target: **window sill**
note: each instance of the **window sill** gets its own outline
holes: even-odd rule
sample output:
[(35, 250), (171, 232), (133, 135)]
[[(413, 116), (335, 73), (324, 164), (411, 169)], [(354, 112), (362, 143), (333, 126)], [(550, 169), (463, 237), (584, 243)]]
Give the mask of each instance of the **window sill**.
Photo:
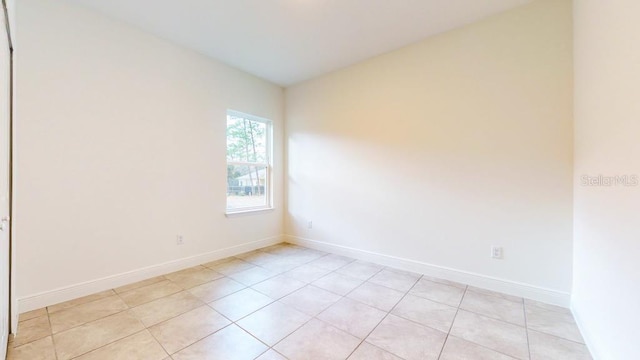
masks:
[(255, 215), (266, 212), (270, 212), (274, 210), (273, 206), (266, 208), (252, 209), (233, 211), (227, 211), (225, 214), (226, 217), (235, 217), (242, 216)]

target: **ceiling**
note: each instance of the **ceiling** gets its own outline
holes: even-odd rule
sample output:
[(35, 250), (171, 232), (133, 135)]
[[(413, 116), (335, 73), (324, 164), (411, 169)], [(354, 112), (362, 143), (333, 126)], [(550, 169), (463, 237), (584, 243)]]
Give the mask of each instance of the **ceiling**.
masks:
[(280, 85), (287, 86), (358, 62), (377, 55), (396, 49), (438, 33), (449, 30), (526, 3), (531, 0), (178, 0), (67, 0), (67, 1), (97, 10), (112, 17), (122, 20), (150, 33), (187, 47)]

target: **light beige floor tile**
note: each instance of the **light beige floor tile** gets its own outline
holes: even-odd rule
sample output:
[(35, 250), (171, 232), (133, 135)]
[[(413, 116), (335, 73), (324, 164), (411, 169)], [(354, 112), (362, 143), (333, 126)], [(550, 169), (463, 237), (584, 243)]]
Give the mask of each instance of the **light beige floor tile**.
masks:
[(298, 245), (293, 245), (299, 247), (303, 252), (308, 253), (313, 253), (319, 256), (319, 257), (324, 256), (328, 254), (327, 252), (316, 249), (306, 247)]
[(44, 315), (39, 317), (19, 322), (18, 327), (19, 330), (13, 341), (15, 347), (37, 340), (38, 340), (51, 335), (52, 334), (48, 316)]
[(465, 340), (449, 335), (441, 355), (440, 360), (516, 360), (512, 357), (481, 346)]
[(151, 335), (148, 330), (144, 330), (135, 334), (112, 343), (76, 358), (78, 360), (136, 360), (140, 359), (149, 360), (162, 360), (166, 358), (167, 354), (157, 341)]
[(234, 360), (253, 360), (268, 349), (266, 346), (234, 324), (232, 324), (223, 329), (188, 347), (171, 356), (175, 360), (221, 360), (225, 359)]
[(313, 319), (276, 345), (274, 349), (290, 360), (339, 360), (346, 359), (361, 341), (359, 339), (343, 331), (321, 321), (316, 319)]
[(223, 275), (203, 266), (195, 266), (197, 267), (188, 268), (180, 271), (165, 275), (165, 277), (179, 286), (184, 289), (189, 289), (198, 285), (218, 279), (223, 277)]
[(246, 288), (246, 286), (232, 279), (224, 277), (192, 288), (188, 290), (193, 295), (205, 302), (210, 302)]
[(265, 295), (258, 292), (250, 288), (247, 288), (223, 298), (210, 303), (210, 306), (234, 322), (273, 302), (274, 300)]
[(253, 268), (228, 275), (233, 279), (245, 285), (250, 286), (258, 283), (268, 279), (277, 275), (277, 273), (271, 271), (258, 266)]
[(54, 335), (53, 339), (55, 344), (58, 360), (66, 360), (83, 354), (115, 341), (126, 337), (144, 329), (142, 324), (130, 310), (88, 323)]
[(261, 309), (237, 322), (239, 326), (266, 344), (272, 346), (279, 341), (291, 333), (310, 319), (309, 316), (298, 311), (291, 307), (278, 302), (275, 302)]
[(72, 307), (61, 311), (56, 312), (50, 315), (50, 320), (52, 332), (55, 333), (69, 329), (79, 325), (99, 319), (128, 309), (128, 306), (116, 295), (104, 298)]
[(260, 265), (272, 261), (276, 261), (282, 257), (268, 253), (257, 250), (251, 252), (238, 255), (236, 257), (240, 258), (245, 261), (251, 263), (255, 265)]
[(304, 249), (306, 250), (301, 250), (293, 254), (288, 255), (288, 257), (297, 261), (301, 263), (301, 264), (305, 264), (315, 260), (321, 257), (326, 255), (326, 253), (314, 250)]
[(467, 291), (460, 306), (461, 309), (477, 313), (485, 316), (504, 321), (521, 326), (525, 326), (524, 306), (522, 302), (511, 301), (503, 298), (479, 293), (471, 291)]
[(38, 317), (48, 315), (47, 310), (46, 308), (42, 308), (40, 309), (34, 310), (19, 314), (19, 322), (32, 319)]
[(303, 264), (298, 261), (292, 259), (285, 258), (263, 263), (260, 266), (276, 273), (282, 273), (293, 269)]
[(241, 259), (232, 257), (204, 264), (207, 267), (217, 272), (227, 276), (231, 274), (250, 269), (256, 266), (256, 265), (246, 262)]
[(391, 310), (400, 300), (404, 295), (404, 293), (396, 290), (368, 282), (366, 282), (348, 294), (347, 297), (361, 302), (387, 312)]
[(557, 359), (568, 360), (592, 360), (588, 350), (584, 344), (578, 343), (542, 333), (531, 330), (528, 331), (530, 345), (531, 359), (534, 360), (553, 360)]
[(422, 278), (416, 284), (410, 291), (411, 294), (448, 305), (458, 307), (461, 302), (465, 292), (465, 288), (438, 283)]
[(423, 274), (423, 279), (434, 282), (446, 285), (460, 288), (464, 290), (466, 290), (467, 286), (468, 285), (440, 278), (424, 275)]
[(139, 288), (154, 284), (163, 281), (168, 280), (163, 276), (159, 276), (147, 279), (130, 284), (116, 288), (115, 287), (114, 291), (119, 294), (122, 293)]
[(319, 279), (312, 283), (315, 286), (343, 296), (350, 292), (357, 287), (361, 285), (364, 281), (357, 279), (353, 278), (333, 272)]
[(316, 317), (326, 322), (359, 338), (363, 339), (377, 326), (387, 313), (357, 301), (347, 298), (343, 298)]
[(119, 294), (122, 299), (128, 306), (133, 307), (182, 291), (182, 288), (175, 284), (167, 280), (145, 286)]
[(383, 266), (367, 262), (361, 261), (355, 261), (335, 271), (337, 272), (354, 278), (362, 280), (366, 280), (370, 278), (384, 268)]
[(246, 252), (245, 252), (234, 256), (237, 258), (243, 259), (255, 256), (259, 256), (264, 254), (266, 252), (259, 250), (261, 249), (258, 249)]
[(230, 324), (231, 322), (211, 308), (205, 305), (149, 328), (152, 334), (170, 355), (198, 341)]
[(471, 286), (467, 286), (467, 290), (482, 294), (489, 295), (516, 302), (522, 303), (524, 298), (498, 292)]
[(393, 309), (392, 314), (411, 320), (423, 325), (448, 333), (450, 329), (457, 311), (456, 308), (443, 304), (409, 294)]
[[(524, 327), (523, 311), (526, 315), (532, 360), (556, 359), (579, 360), (591, 359), (569, 309), (473, 287), (461, 301), (467, 285), (398, 270), (301, 247), (279, 244), (271, 247), (170, 274), (175, 283), (162, 276), (21, 314), (18, 337), (10, 340), (8, 360), (56, 360), (54, 342), (58, 347), (57, 360), (64, 360), (78, 356), (82, 359), (135, 359), (172, 360), (160, 343), (176, 355), (173, 360), (196, 359), (237, 359), (284, 360), (284, 356), (274, 350), (288, 351), (291, 359), (374, 359), (392, 360), (437, 357), (439, 343), (443, 360), (529, 358)], [(272, 350), (210, 308), (217, 309), (226, 316), (251, 328), (257, 337), (268, 338), (271, 345), (284, 337)], [(445, 305), (461, 306), (446, 343), (444, 334), (430, 327), (446, 331), (455, 310)], [(356, 337), (366, 335), (385, 311), (392, 311), (361, 344)], [(146, 331), (137, 316), (153, 327)], [(233, 275), (234, 280), (222, 277), (222, 273)], [(51, 336), (50, 322), (57, 333)], [(313, 319), (305, 324), (311, 315), (324, 320)], [(285, 296), (275, 303), (272, 297)], [(245, 286), (252, 286), (270, 296)], [(137, 309), (127, 311), (127, 304)], [(408, 288), (411, 294), (402, 298)]]
[(437, 359), (445, 342), (446, 334), (436, 330), (418, 324), (393, 315), (388, 315), (378, 327), (369, 336), (366, 341), (395, 355), (407, 360), (426, 360)]
[(313, 261), (308, 264), (328, 270), (333, 271), (345, 266), (352, 262), (356, 260), (351, 258), (350, 258), (333, 254), (328, 254)]
[(280, 302), (281, 302), (309, 315), (314, 316), (318, 314), (342, 298), (338, 295), (312, 285), (308, 285), (281, 299)]
[(270, 253), (276, 255), (289, 256), (304, 250), (303, 248), (286, 243), (281, 243), (274, 245), (259, 249), (262, 251)]
[(419, 280), (423, 275), (419, 273), (410, 271), (403, 270), (391, 267), (385, 267), (387, 270), (400, 274), (410, 277), (414, 278), (415, 280)]
[(260, 248), (259, 251), (277, 253), (280, 249), (284, 249), (288, 248), (297, 249), (297, 247), (285, 242), (281, 242), (279, 243)]
[(278, 299), (283, 297), (305, 286), (306, 283), (284, 275), (278, 275), (278, 276), (268, 279), (262, 282), (252, 286), (253, 289), (258, 291), (268, 296), (273, 299)]
[(203, 302), (186, 291), (183, 291), (139, 306), (132, 309), (133, 312), (144, 325), (149, 327), (196, 308), (204, 304)]
[(570, 314), (547, 310), (537, 307), (527, 307), (526, 312), (527, 328), (552, 335), (576, 342), (585, 343), (578, 328), (571, 314)]
[(56, 355), (51, 335), (15, 348), (10, 347), (8, 350), (7, 360), (56, 360)]
[(420, 277), (420, 275), (411, 273), (403, 272), (393, 271), (387, 268), (381, 271), (371, 278), (369, 281), (375, 284), (385, 286), (399, 291), (406, 292), (413, 286)]
[(370, 344), (364, 341), (354, 352), (348, 359), (351, 360), (402, 360), (402, 359), (388, 352)]
[(48, 313), (51, 314), (74, 306), (93, 301), (106, 297), (115, 295), (115, 292), (112, 290), (108, 290), (93, 294), (72, 300), (50, 306), (47, 307)]
[(257, 358), (256, 360), (287, 360), (286, 358), (278, 353), (272, 349), (271, 349), (266, 352)]
[(525, 308), (526, 307), (530, 307), (534, 306), (535, 307), (545, 309), (545, 310), (554, 311), (567, 314), (571, 314), (571, 313), (570, 309), (563, 307), (555, 305), (549, 304), (544, 303), (533, 300), (528, 299), (524, 299)]
[(450, 333), (452, 335), (464, 339), (505, 354), (521, 359), (527, 359), (529, 355), (525, 328), (508, 323), (483, 316), (463, 310), (459, 310)]
[(331, 272), (331, 270), (321, 268), (308, 264), (306, 264), (284, 273), (288, 276), (304, 282), (306, 283), (310, 283), (321, 278)]

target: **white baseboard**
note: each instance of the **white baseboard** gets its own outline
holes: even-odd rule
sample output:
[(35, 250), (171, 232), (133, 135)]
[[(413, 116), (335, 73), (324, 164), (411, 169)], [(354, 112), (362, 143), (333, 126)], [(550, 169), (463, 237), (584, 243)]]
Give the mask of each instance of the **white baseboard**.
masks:
[(18, 311), (22, 313), (99, 292), (180, 270), (190, 267), (228, 257), (279, 243), (285, 240), (280, 235), (217, 250), (206, 253), (175, 260), (93, 280), (56, 289), (24, 297), (18, 299)]
[(403, 258), (333, 244), (285, 234), (285, 241), (290, 243), (350, 257), (399, 269), (423, 274), (434, 277), (457, 282), (507, 294), (521, 297), (568, 308), (570, 304), (570, 293), (536, 286), (455, 269), (440, 266)]

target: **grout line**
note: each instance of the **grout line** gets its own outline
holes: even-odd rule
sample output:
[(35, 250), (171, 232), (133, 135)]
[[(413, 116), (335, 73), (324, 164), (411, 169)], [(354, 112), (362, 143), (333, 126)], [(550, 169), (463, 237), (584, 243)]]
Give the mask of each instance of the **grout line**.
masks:
[(561, 340), (573, 343), (577, 345), (587, 346), (586, 345), (585, 343), (573, 340), (546, 332), (539, 330), (526, 328), (529, 329), (527, 330), (532, 332), (537, 333), (551, 337)]
[(445, 347), (450, 335), (461, 305), (467, 292), (468, 288), (468, 286), (466, 286), (464, 290), (463, 294), (460, 299), (456, 308), (456, 311), (450, 325), (449, 329), (446, 334), (445, 339), (443, 343), (437, 359), (441, 358)]
[[(257, 309), (239, 318), (235, 321), (234, 321), (230, 319), (233, 323), (236, 323), (246, 318), (263, 309), (271, 305), (277, 301), (270, 298), (272, 301), (265, 305), (260, 307)], [(255, 290), (251, 289), (254, 291), (257, 291)]]
[(365, 343), (370, 346), (378, 349), (393, 356), (397, 357), (397, 358), (402, 360), (406, 360), (406, 359), (396, 354), (382, 348), (381, 347), (366, 341), (366, 337), (354, 351), (350, 356), (353, 355), (357, 349), (364, 343)]
[(149, 331), (148, 330), (145, 326), (145, 328), (141, 330), (131, 334), (124, 337), (110, 342), (93, 349), (89, 350), (85, 352), (70, 358), (70, 360), (79, 358), (80, 357), (110, 345), (122, 340), (123, 340), (136, 335), (142, 332), (147, 331)]
[[(163, 349), (167, 355), (167, 356), (171, 356), (173, 354), (170, 354), (168, 350), (165, 347), (158, 339), (149, 329), (150, 328), (145, 327), (145, 330), (147, 330), (151, 336)], [(181, 349), (177, 351), (176, 352), (183, 350)], [(189, 346), (193, 345), (191, 344), (187, 345)], [(200, 338), (198, 341), (201, 340)], [(223, 328), (219, 329), (220, 330)]]
[(150, 330), (150, 328), (154, 327), (172, 320), (178, 317), (186, 314), (199, 308), (203, 306), (207, 307), (221, 316), (226, 319), (229, 323), (213, 332), (204, 336), (204, 337), (200, 338), (186, 346), (183, 347), (173, 353), (174, 354), (180, 351), (213, 334), (224, 329), (225, 328), (233, 324), (233, 321), (228, 318), (211, 307), (208, 303), (204, 303), (204, 304), (193, 309), (187, 311), (176, 316), (170, 318), (159, 323), (152, 325), (148, 327), (143, 324), (146, 330), (148, 330), (151, 335), (163, 348), (168, 355), (172, 355), (153, 334)]
[(530, 360), (531, 358), (531, 349), (529, 337), (529, 331), (527, 323), (527, 320), (526, 307), (524, 299), (522, 300), (523, 310), (523, 311), (525, 327), (525, 331), (527, 343), (527, 349), (529, 357)]
[[(272, 348), (269, 349), (271, 350), (277, 354), (281, 356), (285, 359), (289, 359), (281, 353), (277, 351), (277, 350), (272, 347)], [(269, 351), (268, 349), (267, 351)]]
[[(115, 291), (115, 288), (103, 291), (105, 292), (110, 290), (113, 294), (93, 300), (81, 303), (56, 311), (56, 313), (70, 310), (79, 306), (103, 300), (106, 298), (113, 296), (117, 296), (119, 300), (125, 304), (126, 308), (108, 315), (97, 318), (61, 331), (55, 334), (58, 334), (77, 328), (81, 326), (95, 322), (102, 319), (129, 311), (136, 307), (150, 303), (176, 294), (182, 292), (187, 292), (192, 296), (196, 297), (188, 291), (190, 289), (182, 289), (176, 293), (168, 294), (159, 298), (142, 303), (132, 307), (127, 304), (122, 298), (120, 292)], [(55, 343), (53, 329), (50, 316), (51, 314), (48, 306), (43, 308), (45, 309), (50, 331), (49, 335), (31, 341), (20, 346), (29, 344), (31, 343), (45, 338), (51, 336), (54, 349), (54, 354), (57, 360), (58, 355), (56, 350), (57, 348)], [(78, 357), (118, 341), (122, 340), (146, 330), (148, 331), (149, 327), (137, 319), (144, 328), (144, 329), (120, 339), (108, 343), (88, 351), (82, 354), (78, 355)], [(167, 281), (174, 284), (179, 285), (164, 276), (167, 274), (158, 276), (163, 278), (163, 280), (147, 285), (134, 288), (122, 293), (131, 292), (129, 291), (139, 290), (148, 286), (155, 285), (163, 281)], [(168, 321), (184, 314), (195, 309), (191, 309), (185, 312), (164, 320), (158, 324)], [(161, 346), (168, 355), (168, 352), (153, 335), (152, 336)], [(201, 264), (193, 267), (202, 267), (214, 271), (216, 270), (207, 268)], [(199, 299), (202, 303), (202, 305), (207, 305), (209, 304)], [(224, 275), (225, 274), (219, 274), (223, 276), (220, 279), (228, 276)], [(211, 281), (200, 284), (196, 286), (205, 284)], [(92, 293), (86, 296), (94, 295)], [(224, 296), (232, 295), (230, 293)], [(72, 299), (71, 302), (78, 299)], [(231, 323), (235, 323), (229, 319)], [(149, 279), (139, 281), (141, 282)], [(208, 336), (213, 335), (212, 334), (206, 335)], [(197, 341), (203, 340), (201, 338)], [(241, 285), (245, 286), (247, 285), (243, 284)], [(222, 328), (216, 331), (222, 330)], [(214, 279), (214, 281), (219, 279)], [(158, 325), (155, 324), (151, 326)]]
[[(250, 289), (259, 293), (269, 298), (273, 301), (253, 311), (234, 321), (230, 319), (223, 314), (219, 313), (230, 321), (238, 326), (242, 329), (246, 331), (246, 330), (236, 323), (253, 314), (278, 301), (282, 298), (292, 294), (290, 293), (278, 299), (274, 299), (265, 294), (264, 294), (253, 288), (256, 285), (266, 281), (272, 279), (273, 277), (268, 278), (249, 286), (236, 280), (229, 277), (229, 279), (234, 280), (246, 287), (233, 293), (235, 293), (243, 290)], [(327, 255), (329, 255), (325, 254), (317, 258), (312, 259), (297, 266), (291, 269), (275, 275), (278, 276), (297, 268), (305, 265)], [(211, 306), (211, 303), (221, 299), (230, 295), (232, 295), (228, 294), (220, 298), (207, 303), (212, 309), (218, 312), (216, 309)], [(253, 263), (251, 264), (264, 269), (269, 270)], [(305, 282), (304, 287), (310, 284)], [(300, 290), (296, 288), (292, 293), (298, 290)], [(283, 254), (278, 256), (284, 256)], [(242, 260), (246, 262), (248, 261)]]
[[(394, 268), (383, 266), (364, 280), (339, 272), (359, 260), (355, 259), (333, 269), (327, 269), (311, 264), (314, 262), (331, 255), (339, 256), (343, 258), (351, 259), (351, 258), (331, 253), (295, 245), (293, 252), (278, 253), (274, 253), (260, 249), (253, 250), (253, 252), (260, 252), (274, 256), (274, 260), (257, 264), (246, 260), (237, 256), (232, 256), (225, 259), (237, 259), (253, 266), (260, 269), (266, 270), (275, 274), (252, 285), (247, 285), (232, 278), (232, 275), (246, 270), (225, 274), (219, 273), (223, 277), (197, 285), (198, 286), (202, 285), (225, 278), (240, 283), (244, 288), (232, 292), (210, 302), (206, 302), (198, 298), (203, 304), (195, 308), (197, 308), (203, 305), (207, 306), (230, 322), (228, 324), (205, 336), (174, 352), (174, 354), (179, 352), (212, 335), (232, 325), (235, 325), (267, 347), (258, 357), (271, 350), (283, 356), (273, 348), (313, 320), (321, 321), (329, 326), (336, 328), (337, 327), (317, 317), (328, 310), (337, 303), (346, 298), (387, 313), (384, 316), (373, 328), (359, 343), (352, 351), (349, 355), (350, 357), (380, 325), (389, 315), (398, 316), (392, 313), (401, 302), (405, 299), (420, 280), (424, 278), (424, 275), (420, 275), (413, 284), (394, 305), (389, 311), (382, 310), (358, 300), (349, 298), (348, 295), (355, 291), (366, 283), (368, 283), (397, 291), (399, 290), (383, 285), (370, 282), (371, 279), (386, 269), (390, 271), (396, 270)], [(312, 316), (292, 307), (295, 310), (308, 316), (310, 318), (274, 344), (272, 347), (268, 345), (238, 324), (242, 320), (271, 305), (277, 302), (284, 305), (280, 300), (308, 286), (312, 286), (317, 287), (314, 282), (332, 274), (349, 277), (359, 281), (361, 283), (343, 295), (326, 289), (318, 287), (320, 289), (327, 291), (339, 296), (337, 300), (317, 314)], [(234, 321), (229, 318), (212, 307), (211, 303), (219, 300), (244, 290), (249, 289), (262, 293), (252, 287), (281, 275), (287, 276), (286, 273), (307, 265), (314, 266), (326, 271), (328, 271), (328, 273), (313, 281), (309, 282), (291, 278), (304, 283), (303, 286), (275, 299), (265, 294), (272, 301), (265, 305)], [(109, 289), (126, 305), (126, 309), (117, 312), (64, 330), (57, 334), (124, 312), (130, 311), (137, 307), (171, 296), (184, 291), (192, 296), (197, 297), (190, 292), (189, 289), (181, 289), (180, 291), (160, 297), (132, 307), (127, 304), (122, 298), (120, 292), (116, 292), (115, 289)], [(296, 265), (285, 270), (272, 270), (263, 266), (270, 262), (277, 262), (285, 260), (289, 257), (294, 257), (299, 254), (304, 256), (304, 252), (311, 250), (314, 255), (321, 255), (319, 256), (310, 256), (302, 261), (295, 260)], [(465, 285), (464, 292), (459, 302), (454, 316), (439, 354), (437, 358), (441, 357), (449, 337), (454, 324), (461, 307), (463, 301), (468, 291), (474, 291)], [(163, 349), (167, 354), (171, 355), (152, 333), (146, 325), (138, 319), (137, 320), (143, 325), (144, 329), (119, 339), (113, 341), (79, 355), (80, 356), (92, 352), (121, 340), (125, 339), (138, 334), (143, 331), (148, 331), (154, 339)], [(526, 332), (529, 357), (531, 357), (531, 351), (529, 339), (529, 331), (527, 319), (525, 299), (521, 298), (525, 320), (524, 328)], [(128, 292), (142, 289), (148, 286), (156, 285), (161, 282), (166, 281), (173, 284), (177, 284), (164, 276), (166, 275), (157, 276), (162, 278), (160, 281), (147, 285), (134, 288), (122, 293), (123, 294)], [(50, 329), (56, 359), (58, 358), (57, 349), (53, 336), (49, 307), (45, 307)], [(472, 313), (494, 320), (503, 322), (507, 324), (519, 326), (515, 324), (483, 314), (470, 311)], [(194, 310), (190, 309), (182, 313), (169, 318), (151, 326), (152, 327), (166, 322)], [(102, 300), (109, 296), (106, 296), (101, 298), (72, 306), (61, 311), (72, 309), (78, 306)], [(416, 324), (442, 332), (442, 331), (401, 316), (399, 317)], [(509, 299), (500, 296), (499, 293), (494, 294), (488, 293), (486, 295), (508, 301), (515, 302)], [(569, 341), (577, 344), (584, 345), (585, 344), (542, 332), (544, 334)], [(200, 267), (217, 272), (216, 270), (200, 264), (193, 267)], [(484, 348), (501, 353), (494, 349), (489, 348), (471, 341), (470, 342)], [(373, 344), (371, 346), (387, 351)], [(432, 301), (433, 300), (419, 296), (418, 297)], [(453, 285), (438, 283), (444, 285), (451, 286)], [(463, 339), (465, 342), (470, 340)]]
[[(128, 293), (132, 291), (139, 290), (145, 287), (156, 285), (162, 282), (166, 281), (170, 281), (169, 279), (164, 277), (164, 275), (154, 277), (147, 279), (139, 281), (129, 285), (131, 285), (143, 282), (155, 278), (162, 278), (157, 281), (153, 283), (138, 286), (134, 288), (129, 289), (125, 291), (117, 291), (116, 288), (110, 289), (117, 295)], [(125, 286), (121, 286), (120, 288), (124, 287)]]
[[(471, 310), (466, 308), (462, 308), (460, 309), (486, 318), (504, 323), (509, 325), (516, 326), (522, 328), (526, 327), (526, 323), (525, 321), (525, 325), (515, 323), (496, 316), (492, 314), (488, 314), (479, 312), (475, 310)], [(459, 307), (462, 306), (460, 302)], [(474, 291), (470, 290), (468, 290), (472, 292)], [(466, 292), (465, 290), (465, 294), (466, 296)], [(511, 302), (514, 303), (516, 302)]]
[[(242, 283), (241, 284), (246, 287), (233, 293), (235, 293), (246, 289), (250, 289), (268, 297), (273, 301), (265, 305), (234, 321), (228, 318), (228, 317), (214, 309), (210, 304), (220, 299), (216, 299), (206, 304), (212, 309), (231, 322), (226, 327), (232, 325), (236, 326), (266, 346), (268, 346), (266, 350), (258, 356), (258, 357), (271, 350), (283, 356), (274, 349), (275, 346), (316, 317), (311, 317), (305, 322), (277, 342), (272, 346), (270, 346), (255, 336), (249, 331), (241, 326), (238, 322), (267, 307), (277, 302), (287, 307), (287, 305), (279, 302), (281, 299), (311, 284), (304, 281), (300, 281), (306, 284), (305, 285), (277, 299), (274, 299), (266, 294), (264, 294), (252, 287), (254, 286), (284, 274), (295, 269), (308, 264), (325, 256), (329, 255), (328, 253), (321, 256), (308, 260), (310, 261), (303, 262), (293, 268), (280, 272), (274, 271), (255, 263), (252, 263), (243, 259), (239, 259), (260, 268), (276, 273), (277, 274), (259, 282), (248, 286)], [(286, 255), (274, 254), (268, 253), (275, 256), (288, 256)], [(240, 282), (225, 275), (225, 277), (240, 283)], [(208, 337), (223, 329), (220, 329), (213, 333), (206, 336)], [(220, 298), (221, 299), (232, 294), (228, 294)], [(303, 314), (300, 310), (295, 310)]]
[[(122, 313), (131, 311), (135, 307), (131, 307), (123, 301), (127, 307), (127, 308), (105, 316), (75, 326), (64, 330), (55, 334), (60, 334), (67, 331), (101, 320), (111, 316), (114, 316)], [(134, 333), (125, 337), (108, 343), (79, 355), (77, 356), (81, 356), (88, 353), (113, 343), (127, 338), (131, 336), (139, 333), (150, 328), (142, 322), (134, 313), (133, 315), (144, 328), (143, 330)], [(174, 295), (187, 290), (183, 290), (176, 293), (170, 294), (160, 298), (138, 305), (139, 306)], [(192, 309), (185, 312), (164, 320), (158, 324), (173, 319), (195, 309)], [(79, 304), (69, 308), (60, 311), (67, 310), (88, 303)], [(96, 301), (104, 299), (104, 298), (93, 300)], [(149, 326), (151, 327), (155, 326), (156, 324)], [(54, 341), (54, 350), (56, 347)], [(203, 302), (203, 306), (207, 304)], [(52, 341), (53, 339), (53, 331), (52, 333)], [(119, 297), (118, 293), (115, 294)], [(165, 352), (169, 353), (165, 349)], [(57, 313), (61, 311), (55, 312)], [(56, 354), (57, 357), (57, 351)]]
[[(422, 278), (425, 275), (422, 275), (416, 279), (413, 284), (396, 303), (385, 315), (360, 342), (352, 351), (347, 358), (351, 356), (366, 340), (380, 325), (392, 312), (397, 306), (400, 302), (401, 303), (404, 299), (415, 286)], [(402, 358), (398, 355), (390, 352), (384, 349), (381, 349), (389, 353), (400, 358)], [(381, 271), (387, 267), (380, 270)], [(373, 276), (369, 278), (370, 280)]]
[[(359, 287), (382, 270), (383, 268), (381, 269), (362, 282), (357, 286), (353, 289), (348, 292), (344, 295), (338, 294), (322, 288), (318, 287), (320, 289), (330, 292), (335, 295), (340, 296), (340, 298), (323, 310), (314, 316), (310, 316), (309, 320), (308, 320), (274, 344), (271, 348), (272, 349), (277, 352), (278, 351), (273, 348), (313, 320), (321, 321), (329, 326), (333, 327), (339, 330), (344, 331), (344, 330), (338, 328), (333, 325), (326, 322), (318, 318), (320, 314), (327, 310), (340, 301), (346, 298), (347, 295)], [(333, 273), (335, 273), (339, 275), (346, 276), (339, 273), (337, 271), (355, 262), (356, 260), (347, 263), (339, 267), (332, 270), (321, 268), (324, 270), (329, 270), (329, 273), (326, 274), (318, 279), (315, 280), (311, 283), (308, 283), (304, 286), (315, 286), (312, 283), (327, 276)], [(306, 263), (307, 264), (330, 254), (327, 254), (316, 259)], [(356, 350), (360, 345), (362, 340), (359, 345), (355, 347), (352, 352)], [(298, 310), (294, 308), (295, 310), (304, 314), (308, 315)], [(345, 331), (348, 335), (354, 336), (352, 335)], [(290, 295), (290, 293), (282, 297)], [(348, 355), (351, 356), (351, 353)]]
[(51, 334), (50, 334), (54, 352), (55, 359), (57, 360), (58, 358), (57, 350), (55, 343), (53, 331), (48, 307), (46, 307), (47, 318), (49, 322), (49, 325)]
[[(191, 343), (177, 350), (172, 353), (165, 349), (165, 351), (168, 355), (168, 356), (172, 358), (172, 356), (178, 353), (199, 342), (225, 329), (229, 327), (235, 323), (231, 322), (230, 323), (209, 334), (208, 334), (203, 337), (199, 338)], [(156, 340), (164, 349), (164, 346), (156, 339)], [(150, 332), (153, 337), (155, 338), (151, 332)], [(242, 330), (246, 332), (243, 328)], [(249, 333), (249, 335), (253, 336)]]
[[(489, 350), (489, 351), (494, 352), (512, 359), (517, 360), (518, 358), (503, 352), (486, 346), (463, 338), (459, 336), (453, 335), (449, 335), (452, 337), (463, 341), (468, 342), (478, 347)], [(464, 312), (464, 309), (460, 309), (463, 310)]]
[[(293, 331), (275, 343), (271, 348), (273, 348), (286, 339), (301, 328), (308, 324), (310, 322), (315, 319), (316, 320), (326, 323), (320, 319), (316, 318), (318, 317), (316, 316), (325, 311), (336, 303), (345, 298), (345, 295), (336, 294), (332, 292), (334, 294), (340, 296), (340, 299), (336, 300), (336, 302), (335, 302), (319, 313), (313, 316), (309, 316), (309, 315), (298, 310), (295, 310), (306, 315), (310, 318), (302, 324)], [(327, 274), (324, 276), (326, 276), (347, 265), (349, 264), (347, 264), (343, 265), (343, 266), (331, 271)], [(333, 327), (335, 327), (334, 325), (328, 324), (329, 325)], [(310, 285), (312, 283), (310, 283), (306, 285)], [(323, 290), (327, 291), (329, 290), (324, 289)], [(276, 351), (275, 348), (274, 351)]]
[[(525, 298), (508, 294), (501, 293), (491, 290), (483, 289), (467, 285), (467, 290), (474, 293), (481, 295), (497, 298), (514, 303), (523, 303)], [(519, 300), (514, 300), (509, 298), (510, 297), (516, 298)], [(509, 297), (502, 296), (504, 295)]]
[(33, 321), (42, 318), (47, 317), (47, 321), (49, 324), (49, 334), (47, 335), (42, 335), (27, 342), (19, 345), (16, 345), (17, 341), (16, 339), (22, 339), (18, 336), (15, 336), (13, 340), (9, 343), (9, 337), (7, 337), (7, 349), (10, 345), (13, 348), (21, 347), (21, 346), (29, 344), (43, 339), (49, 336), (52, 336), (53, 334), (51, 330), (51, 323), (49, 318), (47, 313), (47, 315), (43, 315), (35, 317), (30, 319), (24, 320), (19, 322), (19, 326), (21, 322), (22, 323)]
[[(458, 336), (452, 335), (450, 333), (453, 327), (455, 320), (454, 316), (454, 320), (447, 336), (447, 341), (450, 335), (454, 337), (473, 344), (477, 346), (509, 357), (514, 358), (514, 356), (505, 353), (496, 349), (478, 343)], [(456, 317), (460, 310), (474, 314), (488, 319), (502, 322), (506, 324), (522, 327), (522, 326), (517, 325), (498, 319), (493, 318), (473, 311), (461, 308), (462, 303), (467, 292), (467, 291), (474, 292), (472, 289), (465, 289), (465, 292), (459, 303), (458, 310), (456, 313)], [(441, 353), (440, 357), (443, 354)], [(446, 340), (445, 343), (446, 345)]]

